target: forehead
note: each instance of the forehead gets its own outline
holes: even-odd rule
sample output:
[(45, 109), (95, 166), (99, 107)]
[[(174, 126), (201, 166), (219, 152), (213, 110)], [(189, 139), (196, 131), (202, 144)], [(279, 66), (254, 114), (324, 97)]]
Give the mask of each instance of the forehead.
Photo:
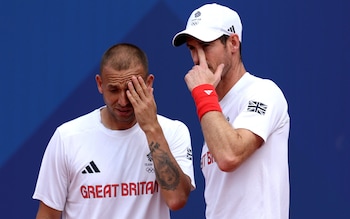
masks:
[(101, 76), (104, 83), (117, 85), (118, 84), (124, 84), (129, 81), (130, 81), (132, 76), (140, 76), (145, 77), (146, 73), (143, 67), (140, 65), (133, 67), (128, 68), (130, 69), (116, 70), (110, 66), (107, 65), (102, 68)]

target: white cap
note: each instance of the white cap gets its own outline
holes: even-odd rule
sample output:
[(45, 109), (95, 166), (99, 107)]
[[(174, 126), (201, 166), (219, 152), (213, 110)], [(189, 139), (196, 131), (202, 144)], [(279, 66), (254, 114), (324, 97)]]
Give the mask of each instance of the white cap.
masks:
[(240, 41), (242, 41), (242, 26), (240, 18), (237, 12), (225, 6), (220, 5), (215, 3), (203, 5), (199, 8), (194, 10), (188, 19), (186, 29), (176, 34), (173, 38), (172, 44), (175, 46), (179, 46), (186, 42), (186, 37), (191, 36), (200, 40), (204, 42), (209, 42), (213, 41), (217, 39), (223, 35), (230, 35), (235, 32), (238, 36)]

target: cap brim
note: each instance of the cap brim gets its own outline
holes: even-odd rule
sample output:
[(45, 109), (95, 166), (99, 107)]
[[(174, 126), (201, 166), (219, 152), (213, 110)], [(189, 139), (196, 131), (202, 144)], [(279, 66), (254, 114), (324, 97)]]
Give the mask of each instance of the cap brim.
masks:
[(177, 47), (185, 43), (186, 41), (186, 39), (188, 35), (187, 33), (182, 33), (185, 31), (181, 31), (183, 32), (180, 32), (174, 36), (172, 42), (173, 46)]
[(190, 28), (192, 29), (187, 29), (176, 34), (173, 38), (172, 42), (173, 46), (177, 47), (185, 43), (188, 36), (194, 37), (195, 38), (201, 41), (206, 42), (210, 42), (215, 40), (222, 36), (224, 34), (220, 31), (214, 31), (211, 29), (206, 29)]

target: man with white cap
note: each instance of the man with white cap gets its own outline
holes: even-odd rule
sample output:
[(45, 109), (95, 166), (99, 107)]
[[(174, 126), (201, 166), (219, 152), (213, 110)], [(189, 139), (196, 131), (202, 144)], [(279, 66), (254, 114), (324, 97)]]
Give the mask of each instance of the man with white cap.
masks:
[(239, 14), (227, 7), (214, 3), (205, 5), (193, 11), (188, 20), (186, 29), (176, 34), (173, 39), (173, 46), (179, 46), (185, 43), (190, 51), (194, 64), (193, 68), (186, 74), (185, 79), (186, 84), (194, 99), (205, 142), (202, 149), (201, 160), (201, 166), (205, 181), (206, 218), (211, 219), (239, 218), (280, 219), (289, 218), (289, 188), (288, 143), (290, 123), (287, 102), (280, 88), (271, 80), (259, 78), (247, 72), (241, 58), (242, 26)]

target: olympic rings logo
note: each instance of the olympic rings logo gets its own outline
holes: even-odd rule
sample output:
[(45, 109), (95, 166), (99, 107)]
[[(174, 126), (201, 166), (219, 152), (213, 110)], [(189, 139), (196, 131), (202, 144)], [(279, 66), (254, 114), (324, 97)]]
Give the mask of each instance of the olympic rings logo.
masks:
[(150, 173), (154, 173), (154, 168), (152, 167), (147, 167), (146, 170), (146, 172)]

